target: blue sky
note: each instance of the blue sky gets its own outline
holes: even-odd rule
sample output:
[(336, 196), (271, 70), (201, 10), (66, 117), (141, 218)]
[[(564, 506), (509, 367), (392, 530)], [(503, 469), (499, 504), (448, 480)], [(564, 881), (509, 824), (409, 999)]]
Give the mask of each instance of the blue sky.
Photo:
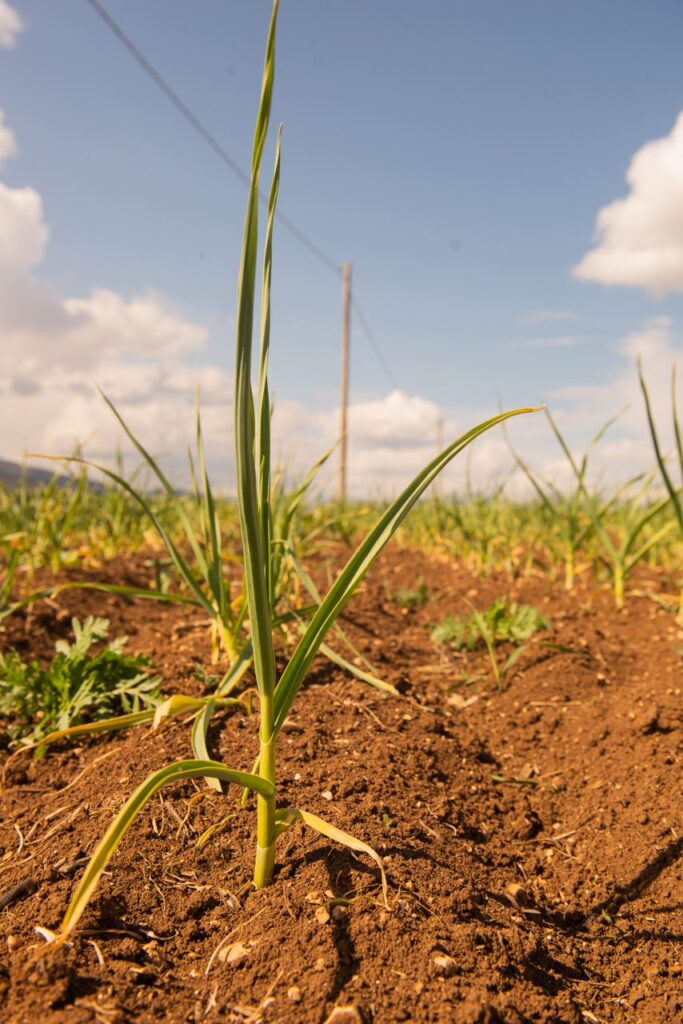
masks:
[[(605, 398), (625, 373), (623, 340), (657, 320), (667, 358), (679, 346), (683, 281), (656, 298), (647, 287), (575, 279), (571, 270), (591, 248), (597, 212), (629, 191), (624, 178), (633, 155), (649, 141), (668, 137), (683, 106), (683, 7), (679, 2), (572, 4), (543, 0), (444, 2), (283, 0), (279, 24), (274, 117), (284, 123), (281, 207), (334, 261), (352, 260), (356, 295), (401, 391), (440, 408), (448, 421), (459, 423), (464, 410), (494, 410), (499, 391), (508, 403), (536, 402), (600, 386)], [(150, 288), (206, 334), (182, 354), (182, 365), (232, 369), (232, 324), (245, 188), (187, 126), (84, 0), (13, 2), (25, 26), (14, 47), (0, 50), (0, 106), (16, 140), (17, 154), (3, 167), (2, 180), (13, 190), (30, 186), (40, 197), (50, 240), (32, 273), (63, 297), (85, 296), (103, 287), (130, 301)], [(106, 8), (240, 164), (248, 162), (270, 4), (261, 0), (104, 0)], [(272, 385), (279, 402), (296, 404), (313, 416), (329, 412), (337, 401), (341, 282), (280, 226), (275, 237)], [(355, 403), (380, 403), (393, 388), (354, 321), (351, 395)], [(123, 360), (150, 360), (143, 343)], [(46, 341), (42, 357), (48, 366), (53, 354)]]

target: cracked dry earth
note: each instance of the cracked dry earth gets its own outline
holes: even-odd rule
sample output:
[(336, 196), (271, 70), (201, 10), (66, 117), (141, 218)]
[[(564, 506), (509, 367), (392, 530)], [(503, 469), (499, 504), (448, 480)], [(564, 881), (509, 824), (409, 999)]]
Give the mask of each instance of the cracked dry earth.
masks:
[[(276, 883), (266, 892), (251, 889), (254, 808), (240, 808), (236, 791), (221, 795), (191, 781), (162, 791), (133, 825), (98, 888), (72, 943), (46, 953), (35, 926), (56, 929), (88, 855), (124, 799), (147, 774), (170, 760), (190, 756), (190, 726), (180, 720), (52, 750), (39, 762), (22, 753), (5, 764), (0, 840), (0, 992), (4, 1024), (122, 1024), (126, 1022), (279, 1022), (297, 1024), (394, 1022), (668, 1024), (683, 1019), (681, 836), (681, 638), (672, 615), (647, 596), (630, 597), (622, 614), (586, 574), (569, 595), (546, 578), (476, 578), (464, 569), (393, 547), (384, 554), (343, 618), (343, 628), (383, 677), (399, 686), (401, 698), (385, 697), (319, 659), (293, 708), (279, 748), (280, 802), (316, 812), (372, 844), (383, 857), (391, 889), (386, 910), (375, 865), (298, 826), (279, 840)], [(57, 601), (7, 621), (0, 642), (37, 657), (49, 657), (56, 638), (67, 633), (70, 614), (104, 613), (113, 621), (110, 635), (128, 634), (131, 648), (153, 656), (169, 691), (201, 692), (195, 666), (207, 666), (209, 640), (199, 613), (88, 592), (66, 592)], [(500, 593), (537, 605), (552, 624), (527, 647), (501, 693), (495, 690), (485, 656), (438, 649), (430, 639), (430, 625), (466, 610), (465, 598), (482, 607)], [(257, 715), (217, 713), (209, 737), (209, 750), (231, 766), (249, 769), (255, 754)], [(386, 595), (423, 577), (431, 600), (408, 612)], [(108, 578), (148, 583), (142, 561), (110, 564)], [(641, 591), (661, 588), (652, 574), (638, 582)]]

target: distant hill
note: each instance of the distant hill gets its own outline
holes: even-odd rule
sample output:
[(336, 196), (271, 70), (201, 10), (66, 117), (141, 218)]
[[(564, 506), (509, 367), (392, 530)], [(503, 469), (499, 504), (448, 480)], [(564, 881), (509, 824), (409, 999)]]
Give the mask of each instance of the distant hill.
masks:
[[(54, 472), (43, 468), (21, 464), (8, 460), (0, 459), (0, 484), (9, 487), (17, 487), (23, 478), (30, 487), (46, 485), (54, 477)], [(65, 474), (58, 474), (57, 479), (59, 485), (61, 486), (71, 482), (73, 478)], [(101, 483), (90, 481), (90, 485), (93, 489), (98, 491), (103, 489)]]

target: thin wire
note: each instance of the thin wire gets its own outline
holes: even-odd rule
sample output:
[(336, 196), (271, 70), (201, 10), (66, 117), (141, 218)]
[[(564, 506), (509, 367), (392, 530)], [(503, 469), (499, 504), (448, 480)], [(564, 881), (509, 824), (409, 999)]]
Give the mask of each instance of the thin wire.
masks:
[[(250, 176), (190, 109), (161, 74), (137, 47), (129, 37), (98, 0), (86, 0), (87, 4), (91, 7), (182, 116), (231, 171), (238, 178), (246, 185), (250, 186)], [(280, 223), (323, 264), (338, 276), (342, 276), (342, 268), (314, 242), (289, 218), (278, 209), (276, 216)], [(259, 195), (262, 202), (267, 203), (267, 195), (259, 189)]]
[[(99, 0), (84, 0), (92, 9), (192, 128), (241, 182), (249, 188), (251, 181), (250, 176), (192, 111), (152, 63), (138, 48)], [(278, 208), (275, 216), (284, 228), (326, 267), (338, 276), (342, 276), (342, 267), (301, 230), (297, 225)], [(361, 325), (365, 338), (392, 387), (398, 388), (398, 384), (373, 334), (355, 295), (352, 299), (352, 306)], [(259, 189), (259, 196), (262, 202), (267, 203), (267, 195)]]
[(352, 296), (352, 307), (361, 326), (365, 338), (375, 355), (378, 362), (390, 383), (394, 388), (398, 389), (399, 385), (393, 372), (389, 366), (370, 328), (366, 318), (356, 298)]

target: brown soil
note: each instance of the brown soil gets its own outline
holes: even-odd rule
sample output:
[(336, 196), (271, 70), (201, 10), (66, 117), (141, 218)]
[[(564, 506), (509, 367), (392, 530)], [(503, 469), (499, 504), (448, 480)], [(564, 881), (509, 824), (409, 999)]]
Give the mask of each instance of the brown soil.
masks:
[[(279, 752), (280, 802), (316, 812), (373, 845), (383, 857), (390, 883), (390, 911), (384, 908), (375, 865), (298, 826), (280, 840), (276, 881), (269, 891), (251, 888), (254, 810), (193, 782), (174, 786), (155, 798), (132, 827), (97, 890), (73, 943), (37, 957), (44, 944), (34, 928), (56, 929), (89, 853), (125, 797), (149, 772), (171, 760), (191, 756), (189, 726), (180, 720), (55, 750), (38, 762), (23, 753), (7, 766), (0, 833), (0, 994), (5, 1024), (24, 1022), (289, 1022), (293, 1024), (427, 1022), (617, 1022), (670, 1024), (683, 1016), (683, 888), (681, 884), (681, 638), (671, 615), (646, 597), (631, 597), (623, 614), (616, 613), (609, 596), (583, 575), (571, 595), (544, 578), (477, 580), (465, 571), (395, 547), (386, 553), (345, 615), (344, 628), (385, 677), (402, 688), (402, 698), (386, 698), (324, 662), (317, 662), (284, 730)], [(0, 641), (46, 658), (73, 613), (109, 615), (113, 634), (128, 633), (131, 647), (154, 657), (171, 691), (203, 692), (194, 667), (208, 667), (208, 639), (199, 612), (78, 591), (8, 621)], [(448, 653), (432, 644), (428, 627), (473, 600), (481, 608), (501, 592), (537, 605), (553, 622), (518, 661), (502, 692), (496, 692), (485, 656)], [(212, 753), (232, 766), (249, 769), (255, 753), (256, 717), (227, 712), (217, 715), (209, 736)], [(432, 599), (421, 609), (404, 611), (386, 595), (424, 576)], [(109, 579), (145, 580), (133, 565), (112, 565)], [(209, 841), (198, 847), (198, 836), (217, 823)], [(480, 673), (472, 685), (456, 685)]]

